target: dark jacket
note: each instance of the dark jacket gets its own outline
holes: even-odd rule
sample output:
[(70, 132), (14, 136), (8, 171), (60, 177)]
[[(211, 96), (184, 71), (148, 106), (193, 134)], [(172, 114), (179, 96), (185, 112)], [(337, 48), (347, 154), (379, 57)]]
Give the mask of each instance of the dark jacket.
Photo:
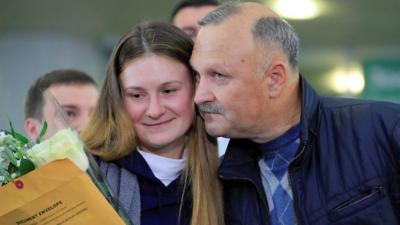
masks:
[(184, 204), (181, 212), (179, 212), (182, 193), (181, 190), (181, 181), (180, 177), (175, 180), (166, 187), (155, 177), (146, 161), (137, 151), (133, 151), (132, 153), (118, 160), (110, 162), (104, 161), (97, 157), (96, 160), (99, 166), (101, 172), (110, 187), (111, 191), (119, 201), (127, 214), (133, 225), (154, 224), (160, 225), (167, 224), (172, 224), (177, 225), (179, 214), (179, 224), (184, 225), (190, 223), (191, 215), (190, 217), (192, 207), (190, 195), (186, 194), (184, 200)]
[[(362, 100), (319, 97), (305, 80), (301, 79), (302, 95), (301, 138), (300, 146), (295, 158), (289, 166), (289, 180), (293, 193), (295, 212), (298, 224), (309, 225), (336, 224), (373, 225), (391, 225), (400, 224), (400, 105), (395, 104)], [(224, 185), (224, 193), (226, 220), (226, 225), (265, 225), (270, 223), (268, 206), (261, 180), (258, 162), (261, 156), (256, 144), (246, 139), (235, 140), (231, 139), (219, 171), (219, 175)]]

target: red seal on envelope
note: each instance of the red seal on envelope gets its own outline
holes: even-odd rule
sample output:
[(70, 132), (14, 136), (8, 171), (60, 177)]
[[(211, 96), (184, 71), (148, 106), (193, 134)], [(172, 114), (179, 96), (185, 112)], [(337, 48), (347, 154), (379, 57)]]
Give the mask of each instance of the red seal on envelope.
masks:
[(20, 180), (15, 180), (11, 182), (15, 184), (14, 185), (17, 187), (15, 188), (22, 189), (24, 187), (24, 183)]

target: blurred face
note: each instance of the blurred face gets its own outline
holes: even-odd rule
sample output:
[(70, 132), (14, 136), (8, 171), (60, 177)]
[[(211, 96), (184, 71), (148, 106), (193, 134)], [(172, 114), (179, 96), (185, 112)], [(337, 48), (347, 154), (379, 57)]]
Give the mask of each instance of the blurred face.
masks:
[(140, 143), (142, 149), (158, 154), (164, 154), (164, 151), (181, 152), (185, 142), (185, 135), (192, 123), (194, 118), (194, 109), (193, 96), (194, 88), (190, 76), (188, 68), (183, 64), (169, 57), (152, 54), (148, 54), (132, 61), (127, 64), (122, 72), (120, 77), (122, 85), (124, 102), (127, 112), (132, 122)]
[(173, 24), (182, 30), (187, 34), (194, 40), (196, 38), (198, 31), (200, 27), (197, 22), (207, 14), (216, 8), (216, 6), (209, 5), (211, 6), (190, 7), (186, 7), (180, 10), (175, 16), (173, 20)]
[(245, 27), (242, 27), (241, 23), (224, 23), (220, 25), (210, 25), (202, 28), (197, 37), (191, 59), (191, 63), (195, 70), (199, 73), (198, 82), (195, 97), (195, 102), (198, 106), (205, 121), (207, 131), (210, 135), (217, 136), (222, 136), (234, 138), (250, 138), (257, 135), (262, 127), (268, 102), (266, 81), (265, 77), (259, 74), (259, 59), (255, 53), (257, 52), (252, 40), (250, 32), (237, 32), (237, 30), (249, 30)]
[[(98, 97), (98, 92), (97, 88), (93, 85), (89, 84), (69, 84), (65, 85), (58, 85), (52, 86), (47, 90), (54, 96), (61, 108), (65, 116), (69, 121), (72, 126), (80, 132), (84, 127), (88, 121), (91, 113), (96, 104)], [(52, 135), (62, 128), (65, 128), (64, 122), (62, 120), (53, 102), (45, 96), (45, 103), (43, 109), (43, 121), (46, 120), (48, 124), (48, 129), (46, 134), (46, 138)]]

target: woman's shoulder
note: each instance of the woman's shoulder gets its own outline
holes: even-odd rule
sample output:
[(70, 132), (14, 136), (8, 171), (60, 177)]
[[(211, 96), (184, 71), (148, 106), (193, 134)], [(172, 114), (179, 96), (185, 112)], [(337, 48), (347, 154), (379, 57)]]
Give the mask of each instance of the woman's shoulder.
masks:
[(103, 177), (106, 181), (111, 190), (119, 201), (130, 217), (131, 221), (137, 221), (133, 224), (139, 224), (140, 218), (140, 193), (138, 180), (136, 175), (128, 170), (124, 168), (115, 161), (106, 161), (98, 157), (97, 157), (96, 161)]

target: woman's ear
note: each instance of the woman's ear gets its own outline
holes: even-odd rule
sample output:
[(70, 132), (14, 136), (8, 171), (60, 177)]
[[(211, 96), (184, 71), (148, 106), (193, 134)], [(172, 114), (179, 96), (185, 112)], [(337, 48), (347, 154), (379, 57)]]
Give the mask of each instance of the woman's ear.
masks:
[(282, 92), (287, 80), (287, 73), (285, 65), (283, 61), (274, 61), (265, 72), (265, 75), (267, 79), (267, 86), (270, 97), (275, 98), (273, 97), (278, 97), (281, 93)]
[(25, 121), (24, 126), (26, 133), (31, 140), (35, 140), (38, 136), (42, 126), (42, 123), (37, 119), (29, 117)]

